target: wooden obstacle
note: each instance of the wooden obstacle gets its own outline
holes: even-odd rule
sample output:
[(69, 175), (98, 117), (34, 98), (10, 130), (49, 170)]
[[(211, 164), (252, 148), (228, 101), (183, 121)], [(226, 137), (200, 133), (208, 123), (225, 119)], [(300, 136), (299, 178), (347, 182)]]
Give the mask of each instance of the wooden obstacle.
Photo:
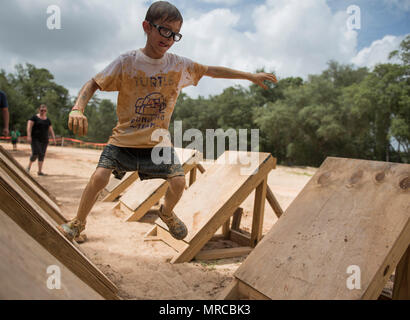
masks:
[[(96, 301), (104, 298), (79, 278), (23, 230), (0, 208), (0, 254), (2, 258), (0, 260), (0, 300), (13, 300), (38, 299), (45, 300), (65, 299), (86, 300), (91, 299)], [(53, 275), (57, 266), (58, 268), (61, 281), (60, 286), (55, 289), (51, 286), (56, 285), (49, 277)]]
[(14, 182), (18, 184), (30, 198), (38, 204), (57, 224), (61, 224), (67, 222), (67, 219), (62, 214), (60, 209), (51, 197), (49, 192), (27, 173), (24, 169), (5, 149), (0, 146), (0, 166)]
[[(138, 172), (127, 172), (121, 180), (117, 179), (112, 175), (109, 182), (103, 191), (103, 195), (102, 202), (111, 202), (118, 198), (118, 197), (138, 179)], [(203, 173), (204, 169), (198, 162), (200, 158), (200, 154), (196, 150), (190, 149), (175, 148), (176, 153), (184, 168), (185, 173), (190, 172), (190, 185), (194, 182), (196, 178), (196, 171), (197, 167)], [(128, 209), (133, 210), (134, 206), (134, 202), (130, 202), (128, 206), (124, 207), (124, 210)]]
[[(62, 278), (62, 286), (66, 286), (61, 294), (53, 293), (47, 293), (43, 287), (35, 289), (32, 297), (30, 292), (17, 292), (9, 287), (3, 287), (3, 278), (2, 281), (1, 296), (6, 297), (36, 298), (35, 293), (51, 297), (62, 298), (76, 295), (78, 290), (72, 290), (72, 285), (65, 281), (74, 279), (73, 285), (80, 282), (84, 284), (78, 288), (90, 287), (83, 294), (90, 294), (90, 298), (96, 298), (100, 296), (106, 299), (118, 299), (116, 286), (90, 261), (69, 241), (58, 231), (56, 221), (47, 213), (41, 200), (31, 197), (34, 193), (16, 177), (17, 173), (12, 173), (8, 167), (1, 165), (0, 170), (0, 212), (2, 222), (0, 226), (2, 235), (1, 252), (8, 252), (10, 247), (16, 249), (15, 254), (6, 259), (1, 259), (1, 269), (11, 269), (7, 272), (1, 274), (0, 278), (8, 276), (14, 268), (24, 273), (20, 278), (33, 281), (19, 289), (24, 290), (35, 287), (46, 270), (39, 274), (30, 273), (31, 263), (33, 264), (33, 271), (42, 269), (47, 264), (51, 262), (55, 265), (63, 266), (62, 271), (67, 278)], [(19, 275), (9, 276), (17, 282)], [(15, 238), (13, 233), (7, 237), (8, 232), (14, 232), (18, 234)], [(11, 231), (7, 229), (6, 225), (10, 225)], [(10, 296), (7, 290), (14, 292)], [(31, 261), (33, 257), (39, 261)], [(25, 240), (24, 245), (19, 239)], [(31, 240), (26, 243), (27, 238)], [(31, 251), (31, 255), (26, 254)]]
[(221, 299), (377, 299), (390, 276), (400, 261), (400, 265), (396, 270), (396, 282), (393, 296), (409, 299), (409, 257), (410, 231), (410, 165), (329, 157), (326, 160), (282, 216), (234, 274), (235, 279), (220, 296)]
[[(165, 194), (168, 188), (168, 182), (163, 179), (150, 179), (148, 180), (137, 180), (128, 188), (121, 198), (117, 206), (127, 215), (126, 221), (131, 222), (140, 220), (154, 205), (158, 203)], [(189, 182), (189, 187), (195, 182), (197, 168), (201, 173), (205, 172), (204, 168), (194, 158), (198, 155), (194, 150), (188, 149), (183, 149), (175, 148), (179, 158), (181, 160), (183, 169), (185, 174), (190, 173)]]
[[(269, 172), (275, 168), (276, 160), (271, 154), (263, 153), (242, 152), (242, 155), (253, 156), (254, 161), (247, 167), (249, 173), (245, 174), (240, 170), (245, 167), (236, 161), (236, 164), (224, 164), (218, 163), (220, 159), (204, 173), (199, 181), (186, 190), (174, 210), (176, 214), (186, 225), (188, 229), (188, 236), (183, 240), (176, 240), (169, 234), (167, 226), (158, 218), (154, 226), (146, 235), (146, 240), (162, 240), (179, 252), (172, 258), (171, 263), (187, 262), (194, 258), (208, 258), (214, 259), (242, 255), (250, 252), (261, 239), (265, 203), (267, 188), (267, 177)], [(252, 231), (250, 235), (245, 234), (237, 230), (240, 214), (239, 206), (249, 195), (254, 190), (256, 189), (253, 216)], [(222, 225), (223, 236), (241, 244), (243, 247), (201, 251), (202, 247), (210, 240)], [(240, 152), (226, 151), (221, 157), (238, 159)], [(229, 228), (230, 218), (234, 214), (233, 223), (234, 228)]]

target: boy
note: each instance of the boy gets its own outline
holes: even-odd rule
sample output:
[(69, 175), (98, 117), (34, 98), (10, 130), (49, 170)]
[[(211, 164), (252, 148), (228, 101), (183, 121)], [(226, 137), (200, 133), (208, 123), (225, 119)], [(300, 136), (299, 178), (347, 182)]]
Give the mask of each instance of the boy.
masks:
[(17, 151), (17, 145), (19, 138), (21, 135), (20, 131), (14, 127), (10, 134), (11, 138), (11, 140), (13, 147), (13, 151)]
[[(187, 234), (186, 226), (172, 211), (182, 195), (185, 185), (184, 171), (179, 163), (155, 165), (151, 156), (158, 141), (152, 140), (152, 135), (156, 129), (168, 129), (169, 124), (174, 107), (181, 89), (189, 85), (196, 85), (203, 75), (216, 78), (247, 79), (266, 89), (265, 80), (277, 83), (275, 75), (264, 73), (252, 74), (221, 67), (205, 66), (167, 52), (173, 44), (182, 38), (180, 31), (183, 19), (177, 8), (166, 1), (157, 1), (150, 6), (142, 25), (147, 38), (145, 47), (122, 55), (91, 80), (87, 82), (81, 90), (75, 105), (69, 115), (69, 129), (81, 136), (86, 134), (88, 125), (87, 120), (83, 113), (87, 104), (97, 89), (104, 91), (119, 91), (117, 106), (118, 123), (102, 153), (97, 167), (82, 195), (76, 218), (66, 224), (60, 225), (60, 229), (70, 241), (84, 230), (87, 216), (94, 204), (100, 191), (107, 185), (111, 172), (119, 178), (126, 171), (138, 171), (140, 179), (164, 178), (170, 183), (164, 201), (159, 211), (159, 216), (167, 225), (172, 236), (177, 239), (183, 239)], [(168, 145), (172, 154), (175, 155), (172, 145)]]

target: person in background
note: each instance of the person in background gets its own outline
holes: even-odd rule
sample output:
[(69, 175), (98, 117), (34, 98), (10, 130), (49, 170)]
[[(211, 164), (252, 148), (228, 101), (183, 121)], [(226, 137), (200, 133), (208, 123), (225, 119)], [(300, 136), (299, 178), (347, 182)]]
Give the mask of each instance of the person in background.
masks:
[(3, 122), (3, 126), (2, 135), (6, 137), (9, 135), (9, 114), (7, 97), (3, 91), (0, 91), (0, 109), (2, 110)]
[(38, 113), (29, 119), (27, 125), (27, 139), (28, 143), (31, 143), (32, 155), (31, 155), (29, 164), (26, 171), (30, 172), (32, 164), (38, 159), (38, 175), (41, 176), (47, 175), (43, 173), (42, 169), (47, 148), (49, 140), (49, 134), (51, 134), (56, 146), (56, 141), (55, 136), (50, 119), (48, 119), (47, 114), (47, 107), (45, 104), (41, 104)]
[(14, 126), (13, 125), (13, 130), (10, 132), (11, 140), (13, 147), (13, 151), (17, 151), (17, 145), (19, 138), (21, 135), (20, 131)]

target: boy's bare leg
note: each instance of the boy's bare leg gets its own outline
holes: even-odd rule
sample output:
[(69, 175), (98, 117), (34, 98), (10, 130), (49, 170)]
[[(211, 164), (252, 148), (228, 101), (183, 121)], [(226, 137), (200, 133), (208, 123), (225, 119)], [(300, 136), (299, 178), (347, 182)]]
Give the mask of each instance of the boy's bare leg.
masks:
[(170, 234), (175, 238), (179, 240), (184, 239), (187, 235), (188, 231), (185, 225), (175, 214), (172, 210), (180, 199), (185, 188), (185, 176), (179, 176), (168, 179), (169, 187), (166, 193), (164, 203), (160, 209), (159, 216), (162, 220), (168, 227)]
[(169, 186), (166, 193), (164, 201), (163, 210), (162, 208), (164, 216), (169, 216), (177, 203), (180, 199), (182, 195), (185, 188), (185, 177), (183, 176), (177, 176), (167, 180), (169, 184)]
[(112, 171), (111, 169), (101, 168), (103, 167), (98, 167), (94, 173), (91, 177), (86, 187), (83, 192), (77, 213), (77, 219), (84, 223), (85, 223), (86, 219), (88, 215), (95, 203), (101, 190), (108, 184), (110, 175)]

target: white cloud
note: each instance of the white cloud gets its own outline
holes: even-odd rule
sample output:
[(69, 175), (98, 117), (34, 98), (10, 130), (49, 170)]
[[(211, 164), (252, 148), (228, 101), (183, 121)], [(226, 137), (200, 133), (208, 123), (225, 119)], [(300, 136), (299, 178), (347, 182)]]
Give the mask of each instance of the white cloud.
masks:
[(388, 59), (389, 53), (399, 48), (400, 43), (404, 38), (404, 36), (397, 36), (387, 35), (382, 39), (374, 41), (370, 46), (362, 49), (356, 56), (351, 59), (351, 62), (361, 67), (365, 66), (371, 68), (373, 68), (376, 64), (380, 63), (397, 62), (397, 60), (392, 61)]
[[(252, 15), (254, 31), (238, 31), (237, 25), (241, 18), (238, 13), (234, 13), (229, 9), (218, 9), (204, 14), (198, 18), (185, 20), (183, 28), (184, 41), (173, 49), (178, 53), (187, 56), (203, 64), (226, 66), (250, 72), (262, 67), (269, 71), (274, 70), (280, 76), (300, 76), (304, 77), (312, 73), (316, 73), (326, 68), (328, 60), (333, 59), (343, 63), (349, 62), (356, 53), (357, 39), (357, 31), (347, 30), (346, 24), (347, 16), (346, 12), (340, 12), (332, 13), (325, 0), (267, 0), (264, 4), (256, 6), (252, 13), (241, 13)], [(192, 95), (200, 94), (205, 96), (209, 93), (220, 93), (225, 85), (239, 84), (248, 85), (248, 83), (240, 80), (233, 81), (213, 80), (202, 80), (197, 88), (189, 88), (185, 91)]]
[(240, 2), (240, 0), (201, 0), (202, 2), (214, 4), (233, 5), (234, 5)]

